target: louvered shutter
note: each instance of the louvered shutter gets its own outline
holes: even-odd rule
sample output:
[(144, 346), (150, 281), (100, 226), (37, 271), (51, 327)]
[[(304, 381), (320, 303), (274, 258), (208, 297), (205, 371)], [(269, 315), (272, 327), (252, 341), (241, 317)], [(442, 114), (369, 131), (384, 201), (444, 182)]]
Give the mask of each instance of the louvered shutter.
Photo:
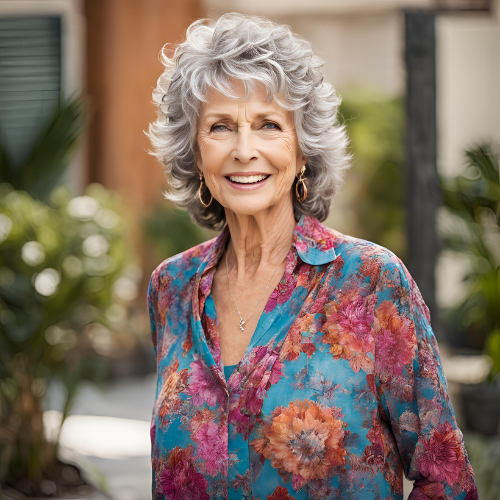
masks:
[(22, 163), (41, 128), (53, 112), (61, 91), (61, 17), (36, 16), (38, 17), (10, 16), (0, 18), (0, 140), (9, 157), (10, 161), (16, 164)]

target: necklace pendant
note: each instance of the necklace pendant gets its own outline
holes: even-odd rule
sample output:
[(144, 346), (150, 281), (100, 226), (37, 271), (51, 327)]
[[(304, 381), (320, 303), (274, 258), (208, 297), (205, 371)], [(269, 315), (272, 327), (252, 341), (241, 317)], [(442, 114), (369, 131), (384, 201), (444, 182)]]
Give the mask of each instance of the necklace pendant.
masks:
[(240, 330), (243, 331), (244, 331), (244, 327), (243, 326), (245, 323), (245, 321), (241, 319), (239, 323)]

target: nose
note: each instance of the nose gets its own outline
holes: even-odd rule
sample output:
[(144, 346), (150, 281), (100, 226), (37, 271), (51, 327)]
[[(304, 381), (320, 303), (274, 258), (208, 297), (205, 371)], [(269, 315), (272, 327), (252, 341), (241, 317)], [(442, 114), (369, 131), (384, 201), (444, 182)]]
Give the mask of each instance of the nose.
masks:
[(250, 127), (240, 127), (238, 130), (235, 147), (232, 153), (232, 160), (238, 160), (242, 163), (247, 163), (252, 160), (257, 159), (258, 153), (253, 147), (252, 134)]

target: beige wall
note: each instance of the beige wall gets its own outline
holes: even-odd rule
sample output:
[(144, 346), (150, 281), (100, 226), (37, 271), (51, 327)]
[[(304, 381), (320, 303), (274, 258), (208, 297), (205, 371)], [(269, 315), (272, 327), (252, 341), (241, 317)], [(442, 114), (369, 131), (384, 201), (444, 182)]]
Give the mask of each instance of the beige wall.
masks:
[(250, 1), (246, 0), (204, 0), (205, 9), (211, 15), (219, 16), (223, 12), (239, 12), (247, 14), (255, 14), (270, 17), (278, 17), (284, 14), (298, 16), (314, 14), (323, 15), (364, 15), (397, 10), (406, 7), (413, 7), (424, 8), (433, 4), (436, 0), (311, 0), (307, 1), (301, 0), (254, 0)]
[(463, 162), (463, 149), (476, 141), (491, 140), (500, 145), (500, 25), (499, 2), (496, 1), (494, 15), (444, 15), (439, 17), (437, 24), (437, 69), (438, 73), (437, 88), (438, 123), (438, 159), (440, 171), (445, 174), (454, 174), (461, 170)]
[[(446, 15), (439, 18), (437, 24), (437, 66), (438, 170), (445, 175), (457, 175), (464, 169), (464, 150), (478, 141), (492, 141), (500, 154), (500, 27), (499, 4), (497, 0), (493, 15)], [(461, 281), (468, 268), (468, 261), (446, 252), (441, 254), (436, 267), (437, 289), (437, 301), (442, 306), (452, 306), (460, 302), (466, 291)], [(447, 224), (448, 220), (445, 213), (440, 212), (439, 224)]]
[(403, 34), (402, 15), (399, 6), (418, 3), (425, 4), (429, 0), (348, 0), (313, 0), (308, 2), (292, 0), (246, 2), (238, 0), (204, 0), (204, 6), (208, 17), (216, 19), (224, 13), (234, 11), (248, 14), (263, 15), (276, 22), (290, 25), (292, 30), (312, 43), (316, 53), (326, 61), (325, 72), (327, 78), (339, 91), (357, 86), (372, 86), (390, 94), (399, 94), (404, 91)]
[(402, 56), (403, 47), (401, 14), (396, 10), (357, 15), (338, 15), (330, 14), (275, 17), (275, 21), (289, 24), (293, 30), (311, 42), (317, 54), (325, 60), (325, 73), (328, 80), (340, 91), (361, 85), (379, 89), (390, 94), (401, 94), (404, 89), (404, 70)]

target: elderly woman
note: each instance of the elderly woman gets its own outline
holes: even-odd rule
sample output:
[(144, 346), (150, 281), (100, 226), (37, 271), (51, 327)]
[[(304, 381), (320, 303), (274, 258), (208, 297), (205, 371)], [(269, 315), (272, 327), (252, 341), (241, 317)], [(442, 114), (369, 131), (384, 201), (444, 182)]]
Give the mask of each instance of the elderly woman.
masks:
[(188, 211), (197, 225), (222, 231), (217, 237), (162, 262), (152, 274), (147, 298), (158, 371), (157, 397), (151, 428), (154, 499), (402, 499), (404, 475), (415, 483), (410, 499), (477, 499), (473, 474), (451, 405), (428, 312), (416, 284), (399, 258), (384, 247), (331, 230), (321, 223), (328, 215), (330, 202), (349, 163), (346, 132), (336, 117), (340, 99), (333, 87), (323, 80), (322, 65), (307, 43), (282, 26), (261, 18), (227, 13), (212, 28), (197, 20), (171, 58), (164, 57), (165, 70), (154, 93), (160, 115), (148, 130), (156, 154), (165, 167), (171, 190), (166, 196)]

